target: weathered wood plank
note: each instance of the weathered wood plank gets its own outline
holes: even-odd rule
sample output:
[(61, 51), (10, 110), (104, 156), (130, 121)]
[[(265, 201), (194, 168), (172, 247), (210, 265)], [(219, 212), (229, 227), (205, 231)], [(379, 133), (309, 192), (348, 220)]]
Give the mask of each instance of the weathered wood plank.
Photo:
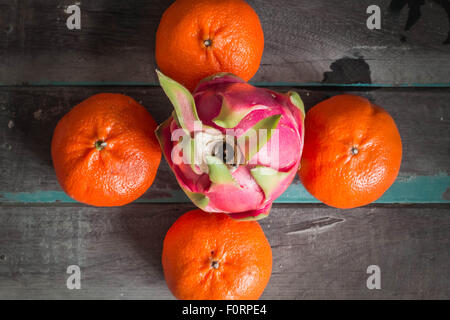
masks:
[[(127, 94), (143, 104), (159, 123), (170, 114), (172, 108), (160, 88), (118, 87), (114, 88), (96, 87), (59, 87), (57, 88), (0, 88), (0, 183), (0, 202), (68, 202), (72, 201), (62, 191), (55, 178), (50, 155), (50, 143), (54, 127), (59, 119), (76, 104), (93, 94), (101, 92), (119, 92)], [(380, 201), (385, 202), (450, 202), (449, 188), (450, 155), (448, 147), (450, 143), (450, 110), (447, 105), (450, 100), (450, 91), (445, 89), (387, 89), (350, 91), (314, 89), (312, 90), (293, 88), (301, 94), (307, 109), (330, 96), (344, 92), (363, 95), (388, 110), (397, 122), (403, 141), (404, 155), (400, 176), (396, 183)], [(153, 187), (138, 201), (145, 202), (183, 202), (187, 200), (177, 183), (165, 161), (163, 160)], [(294, 183), (278, 201), (283, 202), (316, 202), (314, 198), (307, 193), (296, 177)], [(280, 88), (287, 91), (291, 88)]]
[[(450, 298), (450, 207), (441, 205), (433, 207), (415, 206), (398, 207), (394, 206), (369, 207), (345, 211), (314, 205), (276, 205), (268, 218), (260, 221), (273, 249), (273, 274), (262, 299), (446, 299)], [(43, 299), (63, 298), (140, 299), (172, 299), (164, 281), (160, 261), (163, 238), (170, 225), (183, 213), (193, 207), (189, 204), (136, 204), (118, 208), (97, 208), (82, 206), (19, 207), (1, 206), (0, 224), (0, 298)], [(67, 267), (74, 264), (80, 266), (82, 273), (81, 290), (66, 289)], [(381, 290), (367, 290), (366, 285), (368, 265), (378, 265), (381, 269)]]
[[(249, 0), (261, 19), (265, 35), (265, 50), (260, 69), (252, 81), (268, 83), (368, 83), (396, 85), (450, 84), (450, 48), (448, 44), (449, 18), (443, 6), (444, 1), (414, 1), (413, 8), (404, 7), (391, 10), (389, 5), (400, 2), (396, 0), (341, 0), (337, 1), (321, 0), (312, 1), (306, 0)], [(66, 26), (67, 15), (63, 10), (75, 1), (22, 1), (0, 0), (0, 84), (6, 85), (27, 83), (32, 84), (91, 84), (96, 83), (151, 84), (156, 82), (154, 52), (156, 31), (161, 15), (171, 2), (165, 0), (149, 1), (143, 0), (123, 1), (99, 0), (81, 2), (81, 30), (68, 30)], [(369, 30), (366, 25), (368, 5), (378, 4), (381, 9), (381, 30)], [(408, 17), (413, 15), (415, 7), (420, 8), (422, 16), (405, 31)]]

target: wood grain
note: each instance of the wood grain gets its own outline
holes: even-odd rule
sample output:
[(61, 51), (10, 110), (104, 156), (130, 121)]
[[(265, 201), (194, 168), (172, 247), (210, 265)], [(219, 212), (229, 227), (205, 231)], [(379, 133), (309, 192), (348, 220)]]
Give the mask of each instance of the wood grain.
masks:
[[(380, 206), (345, 211), (314, 205), (276, 205), (269, 217), (260, 222), (273, 248), (273, 274), (262, 299), (448, 299), (450, 295), (450, 234), (450, 208), (446, 206), (412, 206), (408, 207)], [(135, 204), (119, 208), (97, 208), (82, 206), (2, 206), (0, 220), (0, 299), (76, 299), (173, 299), (164, 282), (160, 260), (163, 238), (168, 228), (183, 213), (194, 207), (190, 204)], [(74, 264), (80, 266), (82, 273), (81, 290), (67, 290), (66, 285), (66, 267)], [(381, 269), (381, 290), (368, 290), (366, 286), (368, 265), (378, 265)]]
[[(449, 15), (442, 6), (443, 1), (430, 0), (419, 5), (421, 14), (417, 21), (410, 18), (417, 0), (401, 8), (396, 0), (315, 0), (248, 0), (260, 17), (265, 34), (265, 49), (260, 69), (252, 81), (261, 86), (282, 86), (273, 89), (281, 91), (297, 90), (308, 108), (333, 95), (347, 93), (362, 95), (386, 109), (395, 119), (403, 140), (404, 156), (398, 181), (379, 202), (362, 208), (343, 211), (318, 204), (300, 204), (316, 201), (302, 188), (298, 178), (279, 201), (297, 204), (275, 204), (270, 216), (260, 222), (273, 248), (273, 274), (262, 299), (450, 299), (450, 293), (450, 110), (450, 60)], [(173, 110), (160, 88), (156, 87), (155, 34), (161, 15), (171, 2), (163, 0), (96, 0), (82, 2), (82, 31), (69, 31), (65, 24), (67, 17), (63, 10), (75, 1), (0, 0), (0, 299), (173, 299), (165, 284), (160, 261), (163, 239), (168, 228), (183, 213), (193, 208), (192, 203), (168, 203), (187, 201), (163, 159), (152, 188), (135, 203), (120, 208), (94, 208), (74, 202), (63, 193), (56, 180), (50, 158), (50, 142), (56, 122), (75, 105), (95, 93), (116, 92), (127, 94), (143, 104), (159, 123)], [(82, 290), (66, 289), (66, 268), (74, 263), (82, 269)], [(367, 6), (379, 4), (382, 14), (382, 30), (367, 30)], [(366, 289), (367, 268), (370, 264), (381, 267), (381, 290)]]
[[(262, 83), (316, 84), (321, 82), (346, 84), (359, 83), (382, 85), (448, 85), (450, 70), (450, 46), (444, 43), (448, 36), (449, 18), (444, 9), (437, 1), (426, 1), (421, 7), (421, 18), (405, 31), (409, 11), (408, 7), (395, 11), (389, 9), (392, 0), (342, 0), (338, 1), (318, 0), (314, 1), (304, 0), (248, 0), (260, 17), (265, 34), (265, 49), (260, 69), (252, 81)], [(95, 83), (114, 84), (156, 84), (155, 70), (156, 66), (154, 55), (156, 30), (163, 12), (170, 5), (170, 1), (162, 0), (147, 1), (143, 0), (122, 1), (100, 0), (82, 2), (81, 30), (68, 30), (66, 26), (67, 15), (63, 10), (75, 1), (63, 0), (38, 1), (26, 0), (20, 1), (0, 0), (0, 85), (42, 84), (61, 84), (66, 83), (87, 85)], [(381, 30), (369, 30), (366, 25), (368, 5), (378, 4), (381, 9)]]
[[(172, 107), (160, 88), (152, 87), (116, 87), (112, 88), (102, 87), (22, 87), (22, 88), (0, 88), (0, 149), (0, 202), (39, 202), (72, 201), (62, 191), (56, 180), (50, 157), (50, 142), (56, 122), (75, 105), (93, 94), (101, 92), (118, 92), (127, 94), (143, 104), (159, 123), (171, 114)], [(386, 109), (395, 119), (402, 137), (404, 154), (400, 175), (396, 185), (379, 201), (386, 202), (450, 202), (450, 197), (447, 192), (450, 186), (450, 149), (450, 110), (447, 105), (450, 100), (450, 91), (446, 89), (396, 89), (358, 90), (348, 91), (331, 89), (307, 89), (283, 87), (274, 89), (282, 91), (295, 90), (299, 92), (308, 109), (318, 102), (336, 94), (349, 93), (362, 95)], [(183, 202), (188, 201), (179, 187), (164, 159), (151, 189), (138, 201), (165, 202)], [(296, 177), (294, 183), (278, 201), (285, 202), (315, 202), (314, 198), (305, 191)]]

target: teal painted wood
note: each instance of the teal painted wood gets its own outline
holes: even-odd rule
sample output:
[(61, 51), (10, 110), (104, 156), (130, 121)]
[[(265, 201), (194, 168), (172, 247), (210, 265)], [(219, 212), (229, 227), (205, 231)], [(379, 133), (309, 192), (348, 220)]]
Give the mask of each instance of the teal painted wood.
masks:
[[(72, 107), (87, 97), (99, 92), (120, 92), (128, 95), (145, 105), (157, 122), (162, 122), (170, 113), (172, 107), (159, 87), (28, 87), (0, 88), (0, 205), (46, 203), (75, 203), (61, 189), (56, 179), (50, 155), (50, 143), (54, 127), (59, 119)], [(385, 108), (394, 117), (402, 137), (404, 150), (401, 169), (398, 180), (376, 203), (450, 203), (449, 155), (447, 146), (450, 142), (449, 127), (450, 111), (448, 105), (450, 90), (439, 88), (417, 88), (362, 90), (331, 88), (312, 88), (306, 89), (286, 87), (279, 91), (297, 90), (304, 101), (306, 109), (331, 96), (343, 93), (358, 94)], [(154, 184), (137, 202), (142, 203), (180, 203), (189, 201), (179, 187), (167, 163), (163, 160), (158, 171)], [(276, 202), (281, 203), (318, 203), (302, 186), (299, 180), (295, 177), (293, 184)]]
[[(421, 176), (399, 177), (391, 187), (376, 203), (450, 203), (450, 177), (446, 175), (441, 175), (437, 176)], [(77, 203), (62, 191), (53, 191), (21, 192), (0, 192), (0, 204), (23, 204), (46, 203)], [(293, 183), (274, 203), (319, 203), (319, 201), (309, 194), (303, 186), (299, 183)], [(190, 201), (181, 189), (179, 190), (172, 190), (169, 197), (164, 197), (148, 199), (145, 196), (135, 201), (137, 203), (185, 203)], [(146, 193), (151, 195), (151, 189)]]

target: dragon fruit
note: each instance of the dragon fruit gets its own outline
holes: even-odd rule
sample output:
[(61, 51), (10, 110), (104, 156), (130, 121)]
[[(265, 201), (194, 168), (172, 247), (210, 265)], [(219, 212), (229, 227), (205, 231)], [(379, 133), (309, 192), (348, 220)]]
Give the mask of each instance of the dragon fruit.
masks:
[(174, 107), (174, 111), (170, 117), (157, 128), (156, 133), (167, 162), (173, 171), (180, 186), (195, 205), (207, 212), (223, 212), (229, 214), (232, 218), (246, 220), (256, 220), (267, 216), (274, 200), (283, 193), (292, 181), (299, 167), (304, 138), (304, 119), (305, 115), (303, 103), (298, 94), (294, 92), (283, 94), (250, 85), (235, 75), (220, 73), (202, 80), (192, 94), (180, 84), (157, 71), (160, 84)]

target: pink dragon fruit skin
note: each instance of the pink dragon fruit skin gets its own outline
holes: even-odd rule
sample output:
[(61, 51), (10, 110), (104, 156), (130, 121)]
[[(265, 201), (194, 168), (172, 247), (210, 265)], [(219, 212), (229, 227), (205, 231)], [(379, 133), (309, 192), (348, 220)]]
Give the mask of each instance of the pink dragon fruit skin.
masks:
[[(160, 83), (162, 87), (175, 109), (171, 116), (157, 128), (156, 133), (165, 157), (174, 173), (178, 182), (189, 198), (201, 209), (208, 212), (223, 212), (229, 214), (232, 218), (246, 220), (256, 220), (267, 216), (274, 200), (283, 193), (292, 181), (298, 169), (303, 148), (305, 112), (302, 101), (297, 93), (293, 92), (282, 94), (266, 89), (252, 86), (234, 75), (222, 73), (203, 79), (192, 94), (180, 84), (157, 71)], [(192, 147), (192, 154), (198, 154), (199, 160), (194, 164), (181, 161), (188, 152), (179, 152), (181, 141)], [(256, 144), (251, 145), (248, 141), (250, 132), (260, 132), (262, 128), (267, 134), (267, 138), (259, 138)], [(174, 134), (181, 130), (184, 134), (182, 141)], [(230, 147), (233, 160), (230, 165), (227, 156)], [(217, 149), (222, 151), (218, 156)]]

